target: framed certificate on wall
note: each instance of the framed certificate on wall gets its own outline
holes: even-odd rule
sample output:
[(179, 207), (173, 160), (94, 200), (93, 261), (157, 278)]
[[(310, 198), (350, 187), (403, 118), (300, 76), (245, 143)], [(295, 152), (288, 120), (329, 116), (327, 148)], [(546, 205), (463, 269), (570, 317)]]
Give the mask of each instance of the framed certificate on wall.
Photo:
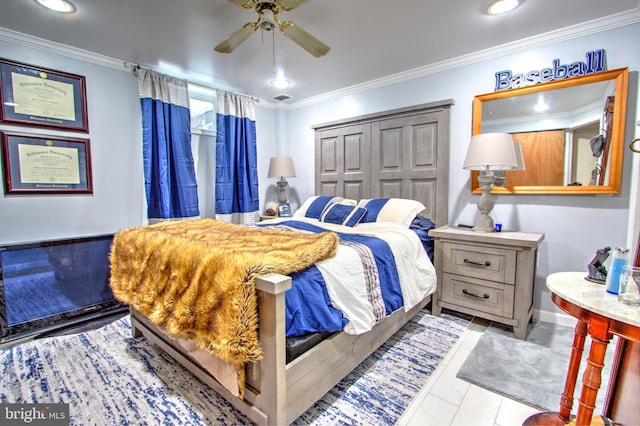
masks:
[(0, 58), (0, 118), (2, 122), (51, 127), (69, 130), (88, 132), (88, 126), (85, 77), (35, 66), (20, 63)]
[(84, 139), (8, 132), (2, 132), (2, 146), (5, 194), (48, 194), (93, 193), (91, 169), (90, 143), (88, 139)]

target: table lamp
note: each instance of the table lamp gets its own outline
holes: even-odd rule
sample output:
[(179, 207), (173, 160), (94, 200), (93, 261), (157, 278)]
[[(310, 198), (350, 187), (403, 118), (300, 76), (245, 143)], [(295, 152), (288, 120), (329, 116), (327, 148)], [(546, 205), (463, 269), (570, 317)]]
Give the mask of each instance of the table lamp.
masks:
[(296, 173), (293, 161), (291, 157), (273, 157), (270, 161), (268, 173), (268, 178), (281, 178), (277, 183), (278, 191), (278, 199), (280, 216), (290, 216), (290, 208), (287, 202), (286, 191), (288, 184), (285, 177), (296, 177)]
[[(526, 170), (524, 159), (520, 142), (513, 141), (516, 157), (517, 167), (510, 171), (522, 171)], [(494, 172), (495, 177), (495, 181), (493, 186), (504, 186), (506, 182), (506, 170), (499, 170)]]
[(494, 202), (490, 194), (495, 178), (494, 171), (515, 169), (518, 165), (512, 136), (507, 133), (486, 133), (472, 136), (463, 166), (465, 170), (479, 170), (478, 181), (482, 193), (477, 204), (480, 215), (472, 229), (477, 232), (494, 232), (495, 228), (493, 220), (489, 215), (494, 206)]

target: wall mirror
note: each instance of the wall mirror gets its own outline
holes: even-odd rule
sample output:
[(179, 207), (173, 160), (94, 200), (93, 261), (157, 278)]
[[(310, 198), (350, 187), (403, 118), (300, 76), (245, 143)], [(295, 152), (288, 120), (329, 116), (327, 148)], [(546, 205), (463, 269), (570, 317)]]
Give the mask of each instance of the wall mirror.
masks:
[[(494, 193), (535, 194), (614, 194), (620, 192), (628, 79), (628, 69), (624, 68), (480, 95), (474, 97), (472, 135), (491, 132), (507, 132), (512, 134), (515, 141), (520, 143), (524, 160), (524, 170), (507, 171), (504, 186), (492, 188)], [(477, 171), (473, 171), (471, 180), (473, 193), (479, 193)]]

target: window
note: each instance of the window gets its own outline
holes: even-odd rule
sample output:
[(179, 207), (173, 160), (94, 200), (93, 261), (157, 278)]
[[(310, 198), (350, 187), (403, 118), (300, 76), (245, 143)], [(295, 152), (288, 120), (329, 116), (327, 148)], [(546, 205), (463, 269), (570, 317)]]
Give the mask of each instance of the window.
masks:
[(189, 85), (191, 124), (192, 132), (215, 132), (216, 128), (216, 110), (215, 106), (216, 98), (216, 92), (212, 89), (207, 89), (199, 86)]

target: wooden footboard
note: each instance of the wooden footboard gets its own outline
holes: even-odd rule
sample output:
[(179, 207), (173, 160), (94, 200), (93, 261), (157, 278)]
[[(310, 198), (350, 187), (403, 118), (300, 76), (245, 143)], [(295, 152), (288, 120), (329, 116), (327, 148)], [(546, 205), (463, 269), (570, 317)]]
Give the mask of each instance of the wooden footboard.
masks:
[(132, 335), (137, 338), (143, 336), (158, 345), (199, 378), (257, 424), (268, 425), (290, 424), (310, 407), (389, 338), (431, 300), (430, 295), (408, 313), (400, 309), (379, 323), (369, 332), (356, 336), (343, 333), (338, 333), (325, 340), (290, 363), (286, 363), (285, 293), (291, 286), (291, 278), (282, 275), (270, 274), (258, 278), (256, 283), (259, 299), (260, 339), (264, 354), (263, 360), (247, 370), (247, 387), (244, 400), (237, 398), (216, 380), (192, 358), (171, 342), (164, 333), (135, 311), (131, 311)]

